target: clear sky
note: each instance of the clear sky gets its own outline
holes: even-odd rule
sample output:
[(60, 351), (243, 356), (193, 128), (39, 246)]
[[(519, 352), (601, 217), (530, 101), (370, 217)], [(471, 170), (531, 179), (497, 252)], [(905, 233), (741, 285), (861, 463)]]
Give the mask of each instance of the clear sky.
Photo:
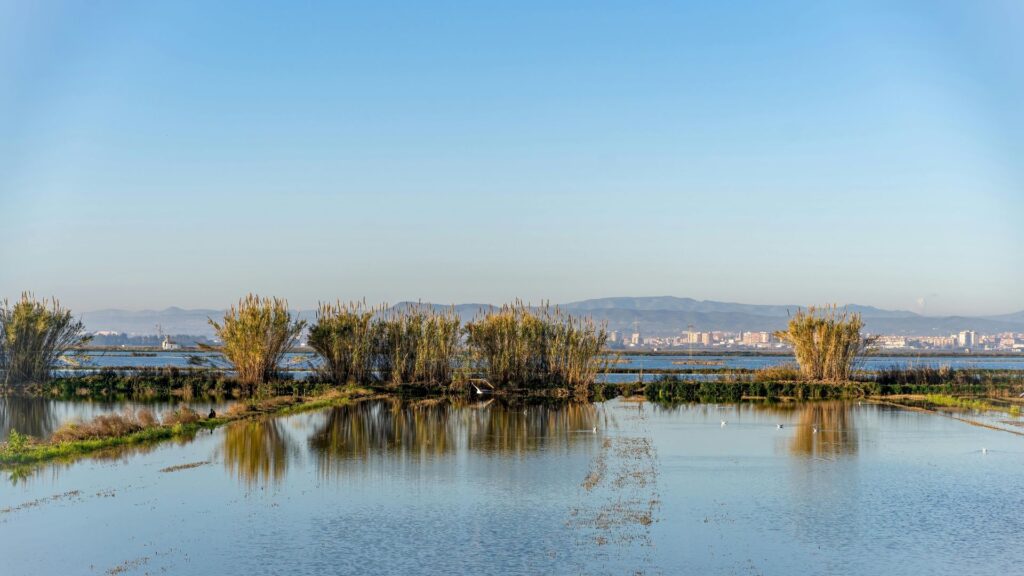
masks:
[(936, 314), (988, 314), (1024, 310), (1024, 4), (1018, 0), (794, 2), (250, 2), (108, 2), (0, 1), (0, 297), (30, 289), (84, 311), (102, 308), (224, 307), (248, 291), (288, 297), (297, 308), (336, 298), (377, 301), (498, 302), (516, 297), (557, 302), (616, 295), (673, 295), (751, 303), (800, 304), (850, 302)]

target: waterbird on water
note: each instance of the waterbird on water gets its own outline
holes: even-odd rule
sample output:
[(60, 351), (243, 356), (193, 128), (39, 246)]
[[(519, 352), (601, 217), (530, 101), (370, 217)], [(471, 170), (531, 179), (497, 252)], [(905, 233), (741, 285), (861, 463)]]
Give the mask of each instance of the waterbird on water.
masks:
[(987, 454), (988, 451), (987, 448), (982, 448), (981, 451), (983, 454)]
[(817, 427), (812, 427), (812, 433), (817, 433), (818, 431)]
[(777, 424), (777, 429), (782, 429), (783, 427), (783, 425), (781, 424)]
[(726, 420), (722, 420), (721, 422), (721, 426), (724, 427), (727, 425), (727, 421)]

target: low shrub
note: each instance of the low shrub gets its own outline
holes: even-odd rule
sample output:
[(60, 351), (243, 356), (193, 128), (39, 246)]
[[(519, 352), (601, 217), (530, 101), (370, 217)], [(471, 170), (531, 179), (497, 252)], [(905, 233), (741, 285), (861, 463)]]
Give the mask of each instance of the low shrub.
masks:
[(189, 424), (201, 420), (201, 416), (186, 405), (180, 405), (177, 409), (166, 411), (163, 416), (162, 421), (163, 425), (168, 426), (173, 426)]
[[(88, 423), (74, 422), (69, 422), (60, 427), (52, 436), (52, 441), (57, 443), (82, 440), (107, 438), (121, 436), (139, 431), (145, 428), (136, 412), (128, 409), (121, 413), (107, 414), (98, 416)], [(151, 412), (148, 417), (152, 417)]]

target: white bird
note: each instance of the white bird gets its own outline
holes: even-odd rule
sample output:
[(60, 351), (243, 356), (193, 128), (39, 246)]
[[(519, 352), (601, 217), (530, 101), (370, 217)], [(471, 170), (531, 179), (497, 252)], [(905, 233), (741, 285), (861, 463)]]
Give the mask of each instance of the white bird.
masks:
[(777, 429), (782, 429), (783, 427), (783, 425), (781, 424), (777, 424)]
[(597, 431), (597, 427), (593, 427), (592, 429), (592, 433), (596, 433)]
[(984, 455), (985, 454), (988, 452), (987, 448), (982, 448), (981, 451)]
[(721, 427), (725, 427), (727, 425), (727, 421), (723, 420), (721, 422)]
[(812, 427), (812, 433), (817, 433), (818, 431), (817, 427)]

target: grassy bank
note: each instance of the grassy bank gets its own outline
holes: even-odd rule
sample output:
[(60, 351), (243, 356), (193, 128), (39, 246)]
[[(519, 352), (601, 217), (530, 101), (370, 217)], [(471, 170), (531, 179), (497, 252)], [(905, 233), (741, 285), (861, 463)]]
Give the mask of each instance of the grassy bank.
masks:
[[(244, 397), (250, 392), (237, 380), (221, 370), (206, 368), (161, 367), (157, 368), (109, 369), (86, 373), (60, 376), (43, 385), (32, 385), (7, 391), (66, 399), (81, 398), (106, 399), (133, 399), (219, 397)], [(316, 377), (301, 380), (280, 377), (256, 387), (259, 396), (290, 394), (295, 395), (310, 395), (326, 388), (325, 384)]]
[(747, 398), (764, 398), (823, 399), (900, 396), (912, 395), (934, 397), (938, 406), (940, 398), (950, 398), (949, 402), (971, 403), (973, 397), (1013, 398), (1024, 392), (1024, 373), (1004, 370), (968, 370), (920, 368), (891, 369), (877, 373), (858, 373), (855, 379), (843, 382), (824, 382), (801, 379), (799, 373), (786, 365), (748, 372), (733, 372), (711, 381), (695, 381), (679, 377), (683, 373), (664, 374), (642, 386), (636, 384), (624, 386), (634, 392), (642, 392), (649, 400), (664, 402), (735, 402)]
[(343, 405), (356, 400), (370, 397), (373, 393), (363, 388), (351, 387), (312, 397), (280, 396), (258, 401), (239, 402), (225, 413), (212, 418), (179, 416), (170, 418), (166, 415), (163, 422), (152, 420), (145, 424), (147, 418), (132, 414), (110, 415), (102, 416), (89, 423), (68, 425), (59, 430), (50, 441), (37, 441), (12, 431), (9, 440), (0, 446), (0, 466), (14, 466), (77, 457), (104, 450), (177, 438), (189, 438), (201, 430), (211, 430), (235, 421), (273, 415), (278, 416)]

